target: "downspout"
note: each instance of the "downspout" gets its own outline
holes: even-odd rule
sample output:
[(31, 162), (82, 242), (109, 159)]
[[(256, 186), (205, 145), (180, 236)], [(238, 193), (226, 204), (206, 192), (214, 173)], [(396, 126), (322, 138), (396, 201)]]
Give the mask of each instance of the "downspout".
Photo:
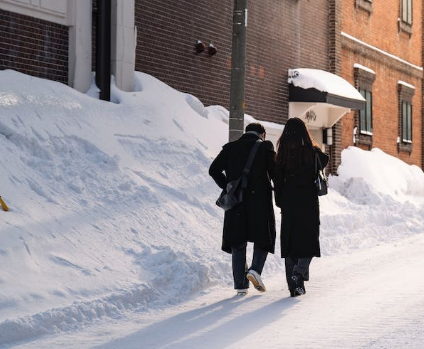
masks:
[(110, 101), (110, 91), (111, 69), (111, 0), (97, 0), (97, 15), (96, 38), (96, 84), (100, 91), (99, 97), (101, 100)]

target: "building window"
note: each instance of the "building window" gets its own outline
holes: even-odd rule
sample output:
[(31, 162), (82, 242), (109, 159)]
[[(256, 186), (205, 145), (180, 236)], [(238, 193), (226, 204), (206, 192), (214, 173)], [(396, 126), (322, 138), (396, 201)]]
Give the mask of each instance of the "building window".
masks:
[(402, 101), (402, 108), (401, 112), (402, 122), (402, 142), (405, 143), (412, 143), (412, 104), (406, 101)]
[(372, 92), (368, 91), (367, 89), (359, 88), (359, 91), (366, 101), (366, 105), (364, 109), (359, 111), (359, 122), (360, 130), (359, 128), (360, 133), (370, 135), (372, 135)]
[(405, 151), (411, 153), (413, 145), (412, 141), (413, 121), (413, 109), (412, 100), (415, 93), (415, 87), (407, 82), (402, 81), (398, 81), (398, 88), (399, 110), (399, 124), (398, 151)]
[(401, 0), (402, 2), (401, 11), (402, 16), (401, 17), (403, 22), (409, 25), (412, 25), (412, 4), (412, 0)]
[(354, 145), (362, 145), (371, 149), (373, 141), (373, 115), (372, 110), (373, 100), (373, 96), (372, 92), (373, 88), (373, 84), (376, 78), (376, 73), (370, 68), (355, 62), (354, 67), (354, 76), (355, 86), (366, 101), (364, 109), (356, 112), (354, 120)]
[(412, 25), (413, 23), (413, 7), (412, 0), (400, 0), (400, 13), (398, 23), (400, 33), (401, 31), (406, 33), (409, 34), (410, 38), (413, 33)]

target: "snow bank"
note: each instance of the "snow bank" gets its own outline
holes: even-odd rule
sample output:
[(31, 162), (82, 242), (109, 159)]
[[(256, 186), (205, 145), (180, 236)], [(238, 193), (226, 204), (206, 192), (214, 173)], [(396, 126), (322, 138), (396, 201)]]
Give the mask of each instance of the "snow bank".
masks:
[[(338, 169), (338, 177), (333, 177), (330, 184), (352, 200), (361, 201), (365, 204), (372, 203), (378, 193), (391, 196), (395, 199), (399, 199), (405, 196), (413, 196), (424, 197), (424, 174), (420, 168), (413, 165), (411, 166), (396, 158), (385, 153), (379, 149), (375, 148), (370, 151), (365, 151), (355, 147), (350, 147), (342, 151), (342, 161), (341, 165)], [(370, 199), (363, 199), (367, 197)]]
[[(208, 175), (208, 167), (228, 138), (228, 111), (220, 106), (205, 107), (196, 97), (176, 91), (149, 75), (136, 72), (136, 92), (123, 92), (112, 86), (112, 103), (96, 100), (97, 89), (93, 86), (86, 96), (64, 85), (10, 71), (0, 71), (0, 173), (0, 193), (10, 207), (10, 212), (0, 212), (0, 263), (3, 267), (0, 276), (0, 345), (60, 331), (76, 330), (107, 317), (119, 317), (129, 311), (150, 311), (183, 301), (213, 286), (231, 288), (230, 256), (220, 251), (223, 213), (214, 203), (220, 191)], [(365, 152), (354, 147), (343, 151), (339, 177), (330, 178), (330, 194), (321, 198), (322, 250), (324, 255), (348, 252), (423, 232), (423, 174), (417, 167), (408, 165), (377, 150)], [(283, 274), (283, 263), (277, 254), (269, 258), (263, 275)], [(265, 124), (277, 130), (281, 125)], [(276, 207), (277, 225), (280, 216)]]
[(365, 151), (355, 147), (350, 147), (342, 151), (342, 162), (338, 169), (338, 176), (329, 176), (330, 195), (320, 200), (322, 208), (321, 218), (322, 228), (322, 241), (324, 252), (328, 254), (345, 253), (355, 249), (365, 248), (419, 233), (424, 232), (424, 175), (421, 169), (414, 165), (409, 165), (398, 159), (383, 152), (379, 148), (371, 151)]
[[(176, 91), (148, 75), (137, 73), (138, 92), (124, 93), (113, 87), (112, 92), (114, 103), (99, 101), (58, 83), (31, 77), (11, 71), (0, 71), (0, 144), (3, 150), (0, 156), (0, 171), (1, 194), (11, 209), (2, 215), (0, 262), (4, 267), (0, 276), (2, 291), (0, 297), (0, 343), (9, 343), (19, 338), (73, 329), (105, 316), (116, 316), (126, 311), (160, 306), (181, 301), (217, 282), (227, 284), (231, 276), (219, 277), (227, 268), (228, 257), (220, 253), (221, 211), (210, 204), (219, 192), (205, 170), (225, 141), (227, 130), (220, 107), (204, 108), (197, 99)], [(98, 311), (105, 305), (109, 311)], [(87, 317), (87, 309), (93, 309)]]

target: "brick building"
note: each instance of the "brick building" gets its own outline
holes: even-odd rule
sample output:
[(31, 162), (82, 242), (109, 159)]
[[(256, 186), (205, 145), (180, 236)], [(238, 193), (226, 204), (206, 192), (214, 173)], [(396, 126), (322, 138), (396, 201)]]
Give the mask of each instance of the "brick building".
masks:
[[(38, 18), (0, 9), (0, 33), (1, 38), (0, 53), (0, 69), (6, 68), (16, 70), (30, 75), (42, 77), (68, 84), (68, 44), (69, 42), (67, 26)], [(52, 42), (48, 41), (52, 38)]]
[(342, 120), (342, 148), (353, 145), (366, 149), (378, 148), (391, 155), (398, 157), (408, 163), (417, 165), (423, 168), (423, 124), (422, 99), (423, 59), (422, 1), (402, 0), (381, 1), (361, 0), (343, 0), (341, 23), (342, 61), (342, 76), (356, 86), (367, 101), (367, 107), (364, 111), (348, 113)]
[(65, 83), (81, 91), (87, 91), (91, 82), (91, 68), (89, 64), (91, 60), (90, 26), (86, 24), (91, 23), (91, 3), (87, 1), (65, 0), (0, 0), (0, 69), (13, 69), (20, 72)]
[[(271, 1), (248, 1), (247, 47), (246, 54), (245, 112), (258, 120), (269, 121), (283, 125), (288, 117), (297, 116), (304, 118), (308, 124), (314, 137), (319, 143), (323, 143), (323, 128), (330, 127), (349, 110), (345, 108), (336, 108), (325, 101), (307, 100), (303, 98), (291, 101), (288, 79), (289, 70), (299, 68), (310, 68), (329, 72), (337, 75), (341, 75), (341, 45), (340, 32), (341, 0), (316, 0), (312, 2), (271, 0)], [(137, 40), (135, 70), (146, 72), (158, 78), (178, 90), (196, 95), (205, 105), (219, 104), (229, 109), (233, 2), (223, 2), (219, 0), (199, 0), (195, 2), (166, 0), (159, 1), (143, 0), (135, 0), (135, 25), (137, 29)], [(341, 144), (340, 123), (330, 133), (334, 142), (326, 149), (331, 155), (331, 172), (335, 171), (340, 162)], [(201, 54), (195, 50), (195, 44), (200, 41), (207, 47)], [(275, 141), (282, 131), (269, 129)], [(211, 43), (218, 51), (212, 56), (207, 49)], [(334, 122), (328, 123), (328, 114), (338, 114)], [(320, 122), (309, 122), (308, 116), (313, 114)]]
[[(185, 1), (161, 0), (163, 1), (135, 0), (135, 22), (137, 29), (136, 70), (151, 74), (175, 88), (195, 95), (206, 105), (219, 104), (229, 108), (233, 5), (233, 1), (209, 0)], [(306, 67), (327, 70), (329, 46), (328, 37), (328, 0), (316, 0), (312, 2), (270, 0), (272, 1), (248, 1), (247, 47), (246, 52), (246, 112), (258, 119), (282, 123), (288, 118), (288, 87), (287, 80), (289, 68)], [(206, 45), (205, 51), (199, 54), (194, 49), (198, 39)], [(208, 54), (207, 46), (212, 43), (218, 51), (215, 55)]]
[[(289, 117), (298, 116), (306, 120), (314, 137), (318, 142), (327, 144), (325, 149), (331, 154), (331, 171), (335, 172), (340, 160), (341, 149), (353, 144), (366, 148), (377, 147), (408, 162), (422, 166), (421, 82), (422, 78), (422, 4), (415, 1), (412, 17), (406, 8), (405, 20), (397, 21), (398, 17), (403, 18), (399, 3), (409, 3), (413, 0), (389, 0), (382, 4), (368, 0), (332, 0), (292, 1), (270, 0), (266, 1), (248, 1), (245, 101), (246, 113), (259, 120), (284, 124)], [(119, 88), (125, 91), (132, 91), (134, 83), (134, 70), (146, 72), (179, 90), (195, 95), (206, 105), (220, 104), (229, 109), (233, 7), (233, 2), (217, 0), (178, 1), (170, 0), (111, 0), (111, 71)], [(96, 13), (98, 0), (0, 0), (0, 69), (13, 69), (29, 74), (67, 83), (82, 92), (87, 90), (91, 81), (91, 71), (96, 69)], [(350, 82), (339, 91), (318, 87), (340, 75)], [(368, 100), (372, 94), (372, 113), (349, 110), (362, 107), (364, 99), (352, 85), (358, 88)], [(297, 76), (308, 71), (299, 68), (309, 68), (307, 79), (300, 77), (302, 81), (313, 81), (305, 86), (297, 85)], [(200, 41), (206, 48), (201, 52), (196, 51), (195, 46)], [(269, 129), (275, 140), (281, 131)], [(394, 22), (387, 22), (388, 15)]]

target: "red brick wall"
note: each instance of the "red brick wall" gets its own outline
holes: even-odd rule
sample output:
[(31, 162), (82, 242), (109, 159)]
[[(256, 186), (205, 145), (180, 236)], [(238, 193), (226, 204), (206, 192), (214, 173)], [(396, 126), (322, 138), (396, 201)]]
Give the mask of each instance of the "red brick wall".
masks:
[[(373, 99), (373, 125), (372, 148), (378, 148), (391, 155), (396, 156), (408, 163), (422, 167), (422, 71), (415, 69), (408, 65), (343, 37), (342, 42), (342, 76), (354, 85), (354, 64), (358, 63), (375, 71), (376, 77), (372, 87)], [(374, 1), (372, 7), (372, 13), (357, 6), (358, 0), (344, 0), (342, 10), (342, 31), (360, 40), (400, 58), (417, 66), (422, 66), (422, 3), (414, 0), (414, 19), (412, 35), (404, 31), (399, 31), (398, 19), (400, 15), (399, 0), (393, 0), (382, 2)], [(398, 83), (399, 79), (415, 86), (415, 94), (412, 101), (413, 107), (413, 141), (412, 152), (399, 151), (397, 141), (399, 134), (399, 120)], [(355, 124), (355, 112), (352, 112), (342, 118), (342, 149), (353, 144), (353, 131)], [(369, 147), (359, 145), (365, 149)]]
[(401, 57), (409, 62), (421, 66), (422, 26), (421, 20), (422, 16), (422, 1), (413, 1), (413, 35), (409, 39), (409, 35), (403, 31), (399, 32), (398, 19), (400, 16), (400, 6), (401, 0), (373, 1), (372, 12), (370, 13), (354, 5), (359, 0), (343, 0), (342, 9), (342, 30), (347, 33), (385, 51)]
[(64, 26), (39, 19), (3, 10), (0, 9), (0, 70), (7, 69), (11, 69), (34, 76), (61, 82), (67, 84), (68, 82), (68, 28)]
[[(229, 100), (233, 1), (211, 0), (181, 1), (165, 0), (156, 3), (149, 0), (135, 0), (135, 21), (137, 32), (136, 70), (145, 72), (154, 76), (178, 90), (196, 95), (205, 105), (219, 104), (229, 109)], [(256, 118), (281, 123), (287, 119), (288, 106), (287, 68), (306, 67), (328, 70), (328, 5), (326, 0), (314, 0), (314, 2), (270, 0), (267, 1), (248, 1), (247, 51), (245, 96), (246, 104), (246, 113)], [(207, 45), (211, 41), (218, 49), (217, 55), (210, 57), (205, 53), (195, 54), (194, 45), (198, 38)]]

